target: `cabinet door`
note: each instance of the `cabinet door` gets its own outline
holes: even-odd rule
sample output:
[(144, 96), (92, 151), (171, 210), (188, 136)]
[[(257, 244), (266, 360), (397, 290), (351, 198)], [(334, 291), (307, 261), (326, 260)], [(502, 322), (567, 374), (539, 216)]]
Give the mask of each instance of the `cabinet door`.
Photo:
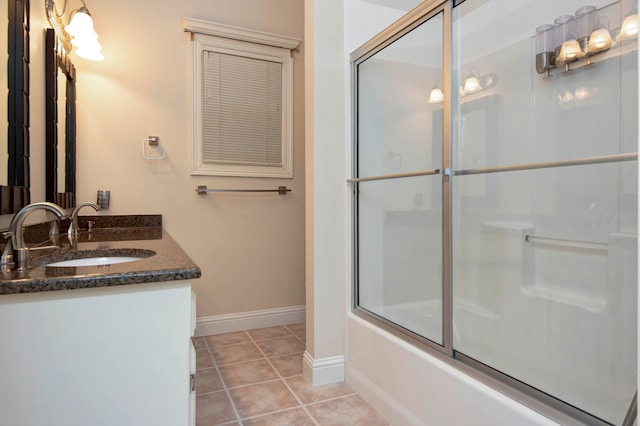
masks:
[(190, 344), (192, 317), (191, 285), (183, 282), (162, 283), (15, 295), (3, 295), (0, 299), (0, 375), (0, 423), (14, 426), (155, 425), (176, 426), (189, 424), (192, 406), (190, 398), (190, 362), (193, 356)]

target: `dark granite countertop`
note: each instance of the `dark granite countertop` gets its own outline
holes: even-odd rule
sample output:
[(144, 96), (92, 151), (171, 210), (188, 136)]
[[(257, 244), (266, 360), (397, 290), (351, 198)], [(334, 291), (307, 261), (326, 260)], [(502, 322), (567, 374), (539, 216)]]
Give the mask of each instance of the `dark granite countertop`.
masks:
[[(79, 218), (79, 229), (84, 230), (80, 232), (77, 241), (71, 246), (66, 234), (68, 221), (60, 221), (60, 235), (55, 238), (49, 238), (49, 223), (25, 228), (25, 239), (29, 247), (56, 245), (60, 246), (62, 250), (35, 250), (31, 252), (32, 267), (24, 271), (0, 271), (0, 295), (8, 294), (38, 292), (85, 288), (139, 284), (200, 278), (201, 274), (200, 270), (166, 231), (161, 227), (161, 215), (138, 215), (134, 216), (87, 216)], [(151, 250), (156, 254), (131, 262), (97, 266), (57, 267), (38, 266), (38, 264), (54, 257), (60, 260), (76, 257), (77, 251), (91, 251), (86, 254), (102, 255), (105, 250), (116, 250), (118, 255), (127, 255), (132, 251)], [(86, 232), (86, 225), (88, 220), (96, 222), (91, 232)]]

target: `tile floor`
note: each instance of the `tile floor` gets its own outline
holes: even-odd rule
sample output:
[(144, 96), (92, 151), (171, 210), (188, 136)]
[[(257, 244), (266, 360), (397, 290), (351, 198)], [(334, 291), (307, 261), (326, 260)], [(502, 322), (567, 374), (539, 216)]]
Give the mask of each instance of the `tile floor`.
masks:
[(313, 387), (302, 375), (302, 357), (305, 347), (305, 323), (295, 324), (194, 338), (197, 357), (196, 388), (196, 426), (231, 425), (334, 425), (365, 426), (388, 425), (389, 423), (367, 404), (345, 382)]

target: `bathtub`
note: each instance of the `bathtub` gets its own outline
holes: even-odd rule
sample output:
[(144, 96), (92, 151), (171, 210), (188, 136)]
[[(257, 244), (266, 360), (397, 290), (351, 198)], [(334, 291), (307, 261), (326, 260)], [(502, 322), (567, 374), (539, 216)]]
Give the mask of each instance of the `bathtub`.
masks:
[[(567, 249), (544, 243), (535, 247), (526, 240), (526, 235), (535, 235), (533, 225), (493, 222), (483, 228), (486, 258), (480, 258), (469, 275), (476, 281), (454, 287), (453, 343), (456, 350), (542, 389), (546, 387), (563, 400), (589, 409), (602, 418), (619, 423), (636, 386), (636, 367), (635, 350), (637, 344), (636, 313), (637, 237), (624, 232), (611, 234), (606, 246)], [(395, 425), (549, 425), (558, 423), (542, 415), (546, 407), (528, 400), (528, 407), (481, 381), (457, 361), (421, 349), (350, 312), (347, 317), (346, 377), (351, 386)], [(375, 310), (388, 319), (427, 336), (438, 335), (441, 328), (440, 300), (427, 300), (381, 307)], [(572, 421), (557, 414), (556, 420), (568, 423)], [(543, 369), (533, 368), (542, 359)], [(545, 363), (552, 363), (554, 368), (544, 368)]]
[(516, 425), (521, 426), (558, 424), (477, 380), (446, 362), (412, 345), (350, 313), (347, 317), (347, 342), (346, 379), (353, 389), (390, 421), (394, 426), (411, 425), (428, 425), (437, 426), (468, 425), (479, 426)]

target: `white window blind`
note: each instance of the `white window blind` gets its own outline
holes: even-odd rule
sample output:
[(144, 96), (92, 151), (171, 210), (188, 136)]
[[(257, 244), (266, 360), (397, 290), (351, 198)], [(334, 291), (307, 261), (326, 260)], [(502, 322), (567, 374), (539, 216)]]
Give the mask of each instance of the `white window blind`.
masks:
[(191, 62), (193, 75), (192, 84), (193, 107), (192, 130), (192, 175), (293, 178), (293, 51), (300, 43), (300, 39), (188, 18), (183, 18), (185, 30), (191, 32), (192, 48)]
[(241, 165), (275, 167), (282, 167), (282, 63), (204, 50), (202, 59), (203, 107), (202, 140), (203, 161), (207, 164)]

